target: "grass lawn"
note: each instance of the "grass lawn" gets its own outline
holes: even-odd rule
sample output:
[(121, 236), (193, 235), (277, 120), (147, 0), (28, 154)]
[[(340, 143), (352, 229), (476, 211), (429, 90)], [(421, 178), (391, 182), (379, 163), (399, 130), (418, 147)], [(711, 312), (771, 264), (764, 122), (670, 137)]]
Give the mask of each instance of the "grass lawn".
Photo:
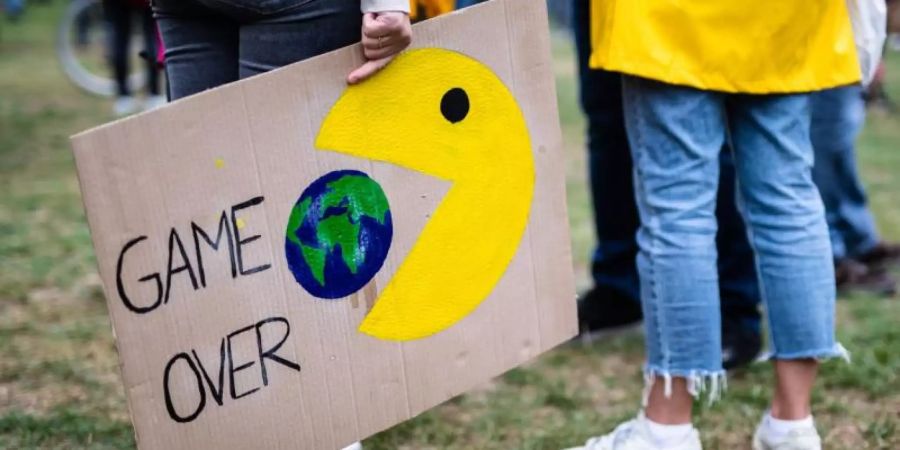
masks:
[[(64, 79), (55, 62), (51, 40), (63, 1), (35, 4), (19, 24), (0, 23), (0, 321), (0, 448), (130, 448), (134, 445), (112, 337), (94, 261), (67, 136), (110, 119), (108, 102), (81, 94)], [(365, 442), (367, 449), (555, 449), (581, 442), (636, 413), (641, 385), (642, 338), (636, 334), (598, 342), (590, 347), (566, 346)], [(828, 449), (900, 449), (900, 302), (863, 296), (844, 297), (839, 304), (839, 336), (853, 354), (853, 364), (834, 362), (824, 365), (813, 409)], [(581, 288), (587, 285), (586, 263), (593, 241), (589, 199), (585, 185), (584, 122), (577, 107), (572, 50), (564, 32), (556, 34), (555, 53), (560, 107), (566, 143), (572, 241)], [(881, 229), (887, 238), (900, 241), (900, 116), (871, 115), (862, 138), (859, 159)], [(769, 397), (770, 367), (760, 364), (731, 376), (726, 398), (712, 407), (701, 405), (696, 413), (707, 449), (747, 449), (752, 430)], [(889, 72), (893, 97), (900, 100), (900, 53), (891, 55)]]

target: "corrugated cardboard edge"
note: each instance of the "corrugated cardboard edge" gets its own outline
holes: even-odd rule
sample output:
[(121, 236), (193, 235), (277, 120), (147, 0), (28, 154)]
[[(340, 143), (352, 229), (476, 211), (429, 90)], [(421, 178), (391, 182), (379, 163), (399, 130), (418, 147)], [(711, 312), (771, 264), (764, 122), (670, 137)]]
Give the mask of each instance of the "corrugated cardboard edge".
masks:
[[(89, 200), (82, 194), (86, 192), (85, 185), (88, 181), (81, 176), (82, 171), (79, 168), (79, 153), (90, 150), (79, 150), (81, 140), (75, 138), (90, 131), (86, 131), (70, 138), (72, 142), (75, 166), (83, 205), (86, 212), (88, 209), (88, 204)], [(127, 387), (124, 381), (124, 361), (121, 357), (121, 351), (115, 323), (111, 314), (107, 312), (108, 317), (118, 360), (119, 376), (123, 386), (127, 391)], [(134, 414), (131, 397), (126, 391), (125, 393), (126, 403), (130, 420), (133, 420)], [(95, 227), (89, 214), (85, 214), (92, 240), (95, 233)], [(107, 290), (106, 283), (101, 281), (101, 288), (104, 294), (107, 308), (109, 307), (110, 294)], [(136, 427), (132, 426), (135, 439), (136, 446), (139, 446), (140, 440)], [(95, 265), (99, 274), (101, 268), (95, 254)]]

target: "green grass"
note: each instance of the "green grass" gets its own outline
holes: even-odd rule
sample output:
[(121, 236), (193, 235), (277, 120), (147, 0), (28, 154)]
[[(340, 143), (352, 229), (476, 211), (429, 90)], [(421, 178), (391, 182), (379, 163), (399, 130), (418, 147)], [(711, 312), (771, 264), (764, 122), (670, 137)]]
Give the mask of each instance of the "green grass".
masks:
[[(55, 65), (51, 39), (62, 1), (34, 6), (19, 25), (0, 24), (0, 249), (0, 448), (130, 449), (134, 444), (110, 328), (92, 253), (67, 136), (110, 119), (106, 101), (86, 96), (69, 85)], [(588, 347), (565, 346), (365, 442), (368, 449), (557, 449), (607, 430), (636, 411), (641, 387), (642, 341), (634, 334), (603, 341)], [(839, 308), (839, 338), (853, 353), (853, 364), (825, 363), (813, 408), (829, 449), (900, 449), (900, 303), (896, 301), (856, 295), (841, 300)], [(572, 242), (580, 287), (588, 285), (586, 266), (593, 239), (583, 144), (584, 121), (577, 106), (572, 49), (564, 33), (554, 36), (554, 63), (558, 76), (559, 103), (566, 145)], [(888, 239), (900, 240), (900, 208), (896, 207), (900, 184), (900, 117), (872, 114), (861, 140), (859, 159), (879, 225)], [(767, 403), (771, 370), (764, 364), (732, 375), (726, 397), (714, 406), (699, 405), (697, 415), (707, 449), (746, 449), (754, 424)], [(893, 97), (900, 100), (900, 55), (891, 55), (889, 73)]]

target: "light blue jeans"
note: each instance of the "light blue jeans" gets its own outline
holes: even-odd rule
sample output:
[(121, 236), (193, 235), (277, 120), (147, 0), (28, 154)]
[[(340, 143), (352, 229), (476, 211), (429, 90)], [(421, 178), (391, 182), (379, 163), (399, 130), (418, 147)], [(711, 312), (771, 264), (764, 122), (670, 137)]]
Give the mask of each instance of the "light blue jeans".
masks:
[(865, 121), (865, 109), (861, 85), (852, 85), (813, 93), (810, 100), (812, 113), (811, 132), (812, 143), (815, 150), (815, 164), (813, 175), (824, 201), (834, 255), (835, 259), (858, 256), (872, 249), (880, 240), (874, 219), (869, 209), (865, 192), (858, 173), (855, 151), (855, 143)]
[(834, 338), (835, 288), (831, 248), (821, 199), (812, 178), (813, 153), (809, 135), (810, 120), (808, 95), (738, 95), (692, 89), (634, 77), (624, 77), (623, 98), (627, 128), (635, 169), (635, 193), (641, 219), (638, 264), (645, 321), (648, 385), (657, 375), (664, 378), (669, 393), (671, 377), (686, 377), (691, 394), (697, 395), (708, 387), (711, 400), (717, 398), (724, 376), (722, 368), (715, 210), (719, 177), (719, 153), (727, 138), (732, 146), (738, 182), (737, 201), (748, 228), (748, 237), (755, 254), (761, 296), (767, 312), (771, 356), (777, 359), (823, 358), (847, 355)]

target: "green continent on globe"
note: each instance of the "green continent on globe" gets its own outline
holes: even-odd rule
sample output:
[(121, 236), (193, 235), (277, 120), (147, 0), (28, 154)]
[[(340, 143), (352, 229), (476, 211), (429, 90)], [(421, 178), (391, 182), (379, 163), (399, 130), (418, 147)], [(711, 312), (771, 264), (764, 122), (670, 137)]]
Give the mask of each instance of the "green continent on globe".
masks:
[[(335, 247), (340, 247), (343, 261), (351, 273), (356, 273), (359, 266), (365, 262), (365, 248), (359, 246), (360, 219), (363, 215), (373, 218), (380, 224), (384, 224), (385, 216), (389, 209), (389, 205), (379, 185), (368, 177), (356, 175), (347, 175), (327, 184), (328, 189), (320, 198), (319, 206), (316, 210), (317, 214), (312, 220), (316, 228), (316, 245), (307, 245), (298, 238), (296, 232), (306, 220), (315, 199), (306, 198), (292, 208), (288, 224), (288, 239), (300, 247), (304, 259), (309, 266), (314, 277), (320, 285), (325, 286), (325, 260)], [(338, 213), (324, 217), (330, 208), (337, 209)]]

